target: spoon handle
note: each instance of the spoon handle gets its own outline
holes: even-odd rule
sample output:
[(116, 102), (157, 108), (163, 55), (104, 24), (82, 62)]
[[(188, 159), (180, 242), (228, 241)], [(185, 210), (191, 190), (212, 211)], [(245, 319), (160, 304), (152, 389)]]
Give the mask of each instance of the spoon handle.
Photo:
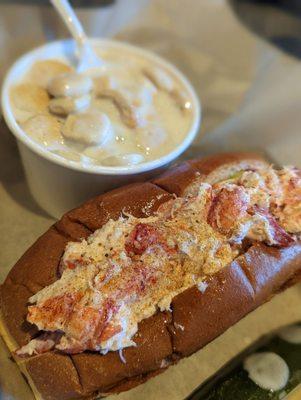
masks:
[(56, 9), (61, 16), (67, 27), (76, 41), (80, 50), (83, 47), (87, 41), (87, 37), (81, 24), (74, 11), (67, 0), (49, 0)]

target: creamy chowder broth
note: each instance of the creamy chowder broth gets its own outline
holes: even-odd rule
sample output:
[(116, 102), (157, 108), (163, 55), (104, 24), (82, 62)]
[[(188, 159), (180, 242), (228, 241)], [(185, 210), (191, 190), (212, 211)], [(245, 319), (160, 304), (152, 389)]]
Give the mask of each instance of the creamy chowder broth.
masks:
[(10, 96), (14, 116), (27, 135), (44, 146), (47, 150), (67, 159), (87, 164), (110, 166), (129, 166), (156, 159), (170, 152), (182, 142), (191, 128), (193, 113), (191, 99), (182, 84), (170, 72), (142, 57), (134, 54), (127, 56), (116, 50), (111, 49), (98, 52), (104, 62), (101, 67), (79, 74), (70, 66), (59, 60), (45, 60), (36, 62), (18, 84), (11, 88)]

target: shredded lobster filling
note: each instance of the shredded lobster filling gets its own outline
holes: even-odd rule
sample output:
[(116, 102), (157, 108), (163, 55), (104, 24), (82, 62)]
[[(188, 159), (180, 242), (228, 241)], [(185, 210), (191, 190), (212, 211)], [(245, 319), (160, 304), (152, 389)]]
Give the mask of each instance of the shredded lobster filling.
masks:
[(210, 275), (215, 274), (238, 256), (242, 250), (244, 240), (262, 242), (272, 246), (285, 247), (300, 239), (301, 225), (301, 171), (291, 166), (278, 171), (270, 167), (241, 171), (220, 182), (200, 184), (197, 194), (171, 200), (161, 205), (154, 216), (140, 219), (125, 214), (115, 221), (111, 220), (86, 239), (79, 242), (69, 242), (61, 261), (61, 277), (51, 285), (43, 289), (30, 298), (27, 320), (38, 327), (42, 334), (17, 351), (18, 356), (37, 354), (54, 348), (67, 353), (78, 353), (87, 350), (104, 353), (135, 345), (132, 339), (138, 329), (138, 322), (151, 316), (158, 310), (169, 310), (172, 298), (190, 287), (197, 285), (202, 293), (206, 290)]

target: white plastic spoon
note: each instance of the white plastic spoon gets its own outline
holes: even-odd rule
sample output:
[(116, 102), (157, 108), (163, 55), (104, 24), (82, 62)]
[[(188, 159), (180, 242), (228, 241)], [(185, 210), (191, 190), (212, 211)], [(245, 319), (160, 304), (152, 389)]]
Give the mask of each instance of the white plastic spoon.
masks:
[(78, 64), (77, 68), (78, 72), (82, 72), (86, 70), (96, 68), (102, 66), (103, 64), (102, 60), (97, 56), (88, 41), (87, 35), (86, 35), (82, 26), (73, 9), (67, 0), (50, 0), (50, 1), (61, 17), (77, 44), (77, 52)]

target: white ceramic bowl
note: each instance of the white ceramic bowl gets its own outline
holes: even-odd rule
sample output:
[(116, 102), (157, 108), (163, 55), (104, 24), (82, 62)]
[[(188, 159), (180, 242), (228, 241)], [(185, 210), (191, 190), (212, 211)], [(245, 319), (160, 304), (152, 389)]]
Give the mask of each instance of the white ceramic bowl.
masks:
[(9, 96), (10, 88), (19, 81), (22, 77), (37, 60), (56, 58), (70, 63), (73, 59), (74, 51), (74, 42), (70, 40), (57, 41), (39, 47), (19, 58), (9, 70), (4, 81), (2, 91), (2, 109), (6, 123), (16, 137), (30, 190), (37, 203), (47, 212), (55, 218), (59, 217), (68, 210), (80, 204), (89, 198), (126, 183), (147, 179), (158, 173), (185, 151), (195, 137), (199, 129), (201, 117), (201, 106), (193, 88), (183, 74), (172, 65), (156, 55), (137, 47), (125, 43), (109, 40), (91, 39), (92, 46), (98, 47), (119, 49), (123, 53), (140, 55), (168, 71), (177, 78), (186, 89), (192, 102), (193, 117), (190, 129), (182, 142), (173, 151), (158, 159), (132, 166), (110, 167), (91, 165), (83, 165), (79, 162), (67, 160), (46, 150), (43, 146), (38, 144), (25, 133), (15, 120), (10, 103)]

